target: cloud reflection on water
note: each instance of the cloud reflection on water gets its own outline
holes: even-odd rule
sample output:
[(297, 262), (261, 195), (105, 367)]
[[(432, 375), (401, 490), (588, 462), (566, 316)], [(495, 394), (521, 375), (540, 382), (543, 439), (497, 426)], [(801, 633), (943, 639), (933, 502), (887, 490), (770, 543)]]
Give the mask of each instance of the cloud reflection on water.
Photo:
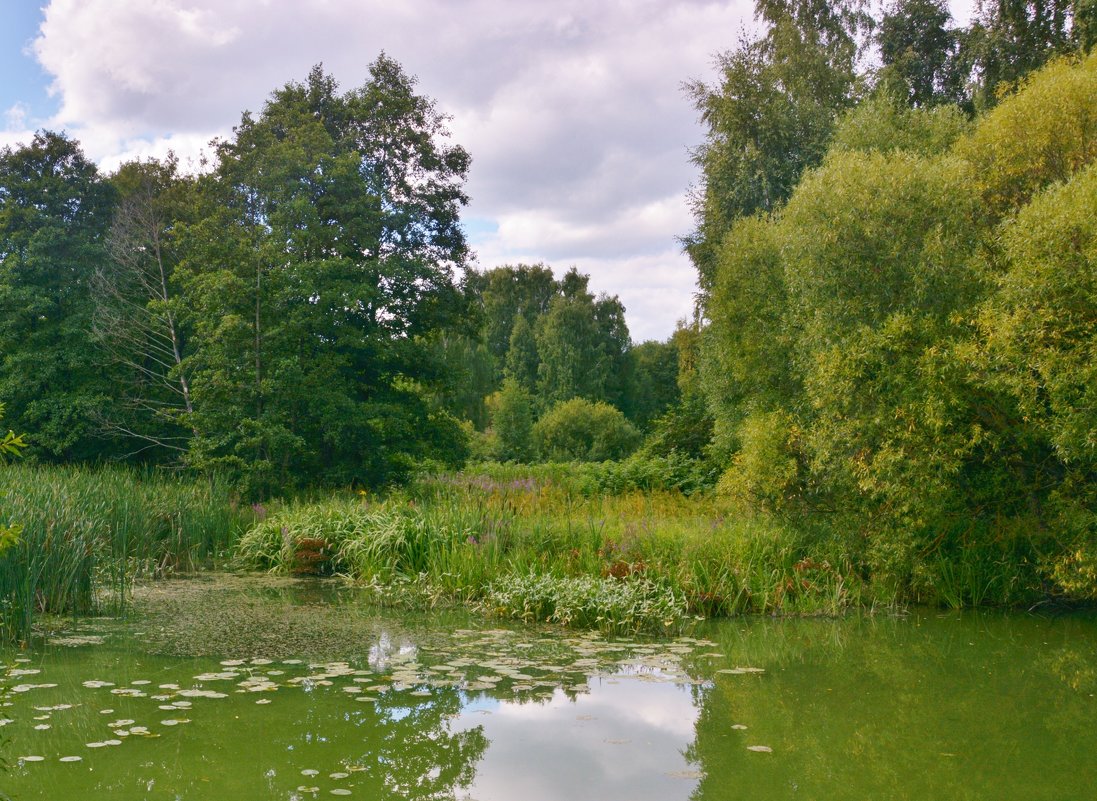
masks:
[(544, 702), (501, 701), (482, 694), (465, 706), (455, 729), (480, 727), (490, 743), (466, 797), (480, 801), (538, 801), (627, 799), (661, 801), (688, 800), (697, 780), (681, 777), (695, 769), (683, 755), (692, 741), (698, 713), (688, 687), (667, 683), (644, 682), (632, 676), (591, 679), (590, 692), (571, 699), (560, 689)]

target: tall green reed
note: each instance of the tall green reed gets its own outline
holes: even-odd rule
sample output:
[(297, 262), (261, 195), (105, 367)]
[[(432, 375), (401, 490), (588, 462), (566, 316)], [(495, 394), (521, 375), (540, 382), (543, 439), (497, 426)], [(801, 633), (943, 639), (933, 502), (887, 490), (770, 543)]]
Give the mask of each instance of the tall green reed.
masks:
[(224, 554), (251, 517), (250, 509), (240, 509), (232, 502), (228, 486), (216, 479), (190, 477), (123, 468), (62, 467), (6, 464), (0, 467), (0, 525), (17, 521), (21, 527), (20, 540), (0, 557), (0, 638), (26, 638), (37, 615), (44, 613), (83, 615), (120, 609), (133, 577), (193, 569)]

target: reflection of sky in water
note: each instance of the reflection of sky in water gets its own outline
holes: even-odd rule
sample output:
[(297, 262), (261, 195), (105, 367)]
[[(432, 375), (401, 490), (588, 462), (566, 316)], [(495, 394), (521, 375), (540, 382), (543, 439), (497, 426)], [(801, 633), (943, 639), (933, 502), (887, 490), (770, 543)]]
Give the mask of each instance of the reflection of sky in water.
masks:
[(695, 769), (683, 756), (693, 737), (697, 713), (688, 688), (667, 683), (644, 682), (632, 676), (592, 679), (589, 692), (571, 700), (559, 689), (545, 702), (500, 701), (484, 695), (472, 698), (454, 729), (480, 727), (491, 744), (476, 770), (476, 778), (466, 797), (482, 801), (571, 801), (627, 799), (665, 801), (689, 798), (697, 780), (674, 775)]

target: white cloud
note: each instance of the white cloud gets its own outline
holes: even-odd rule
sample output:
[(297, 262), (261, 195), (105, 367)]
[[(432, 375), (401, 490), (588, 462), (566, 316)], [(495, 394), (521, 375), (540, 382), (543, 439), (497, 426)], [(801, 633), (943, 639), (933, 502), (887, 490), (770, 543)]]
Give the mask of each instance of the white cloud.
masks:
[(33, 137), (33, 133), (28, 124), (29, 109), (24, 103), (17, 103), (3, 112), (3, 126), (0, 130), (0, 148), (16, 145), (28, 141)]
[(420, 88), (452, 116), (453, 138), (473, 155), (467, 216), (497, 223), (496, 233), (474, 239), (481, 268), (514, 260), (546, 261), (561, 271), (572, 265), (592, 273), (592, 286), (623, 296), (634, 338), (665, 337), (692, 302), (693, 272), (674, 240), (692, 227), (683, 194), (695, 177), (687, 152), (703, 136), (681, 82), (710, 75), (712, 55), (735, 44), (742, 24), (751, 24), (751, 0), (691, 1), (638, 0), (522, 2), (515, 0), (295, 0), (50, 0), (34, 50), (61, 104), (53, 125), (81, 139), (88, 154), (109, 170), (127, 158), (175, 152), (196, 160), (211, 137), (226, 134), (244, 109), (259, 110), (270, 92), (287, 81), (303, 79), (311, 65), (321, 62), (347, 89), (364, 82), (369, 64), (383, 49), (421, 79)]
[(16, 103), (4, 112), (4, 129), (7, 131), (21, 131), (27, 129), (27, 119), (29, 110), (25, 103)]

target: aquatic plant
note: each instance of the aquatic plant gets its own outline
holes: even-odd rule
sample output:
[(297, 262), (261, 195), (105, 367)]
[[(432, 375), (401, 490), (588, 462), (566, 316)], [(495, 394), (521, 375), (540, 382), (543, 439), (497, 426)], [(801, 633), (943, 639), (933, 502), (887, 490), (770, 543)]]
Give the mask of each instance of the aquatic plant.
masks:
[(0, 472), (0, 508), (3, 519), (18, 520), (23, 528), (18, 542), (0, 557), (0, 639), (26, 638), (38, 613), (87, 614), (106, 606), (117, 610), (124, 602), (126, 590), (137, 575), (159, 575), (195, 568), (224, 554), (251, 516), (249, 510), (233, 505), (228, 488), (213, 477), (205, 479), (120, 468), (52, 467), (8, 464)]
[(677, 629), (687, 617), (685, 597), (668, 585), (644, 578), (621, 579), (586, 576), (564, 577), (529, 573), (504, 576), (489, 585), (481, 606), (491, 613), (530, 622), (543, 622), (621, 632), (651, 631), (666, 633)]

